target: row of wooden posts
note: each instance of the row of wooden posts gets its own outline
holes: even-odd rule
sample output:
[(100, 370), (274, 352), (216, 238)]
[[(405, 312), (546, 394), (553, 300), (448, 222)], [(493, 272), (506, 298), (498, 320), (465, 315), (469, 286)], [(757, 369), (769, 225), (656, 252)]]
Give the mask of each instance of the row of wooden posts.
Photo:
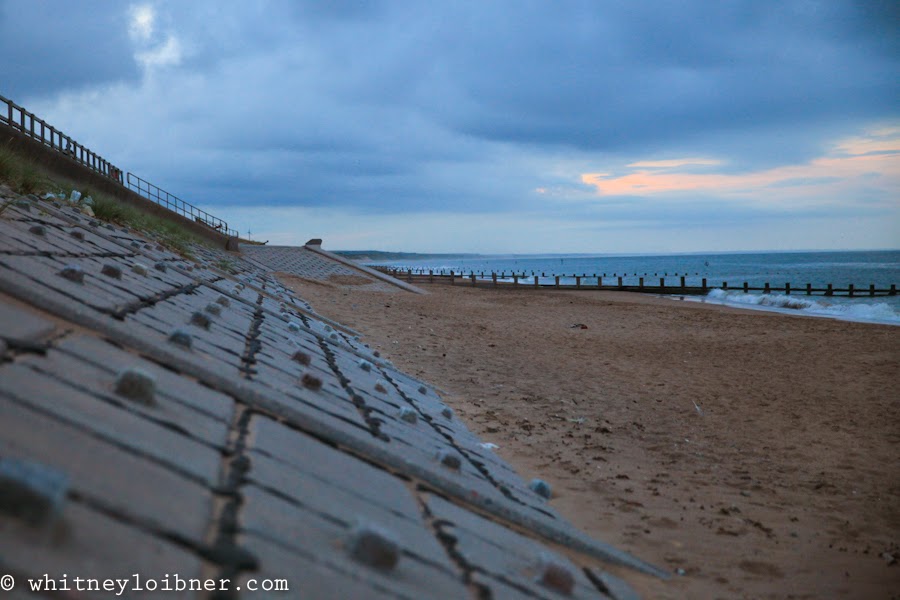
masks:
[[(738, 287), (729, 287), (727, 281), (716, 287), (708, 287), (707, 278), (703, 278), (700, 286), (686, 286), (686, 275), (679, 276), (679, 285), (666, 285), (666, 277), (659, 277), (659, 285), (646, 285), (644, 277), (639, 277), (638, 285), (625, 285), (622, 276), (614, 273), (615, 285), (604, 285), (603, 279), (606, 275), (573, 275), (575, 284), (560, 284), (560, 275), (555, 275), (553, 284), (539, 282), (541, 277), (534, 275), (532, 282), (525, 273), (519, 274), (491, 273), (489, 283), (483, 272), (478, 277), (473, 271), (467, 275), (451, 271), (447, 274), (421, 271), (416, 273), (411, 269), (404, 270), (388, 267), (375, 267), (379, 270), (409, 283), (447, 283), (454, 286), (458, 282), (474, 286), (538, 288), (555, 288), (575, 290), (612, 290), (694, 295), (705, 295), (712, 289), (735, 290), (746, 293), (759, 291), (765, 293), (782, 292), (787, 295), (798, 293), (807, 295), (820, 294), (827, 296), (842, 295), (853, 296), (896, 296), (896, 283), (885, 289), (877, 289), (874, 284), (861, 288), (851, 284), (844, 288), (838, 288), (831, 284), (824, 288), (815, 288), (809, 283), (799, 287), (786, 283), (782, 286), (773, 286), (766, 282), (763, 287), (751, 286), (747, 281)], [(597, 279), (596, 285), (589, 284), (587, 280)], [(510, 283), (503, 279), (513, 279)]]

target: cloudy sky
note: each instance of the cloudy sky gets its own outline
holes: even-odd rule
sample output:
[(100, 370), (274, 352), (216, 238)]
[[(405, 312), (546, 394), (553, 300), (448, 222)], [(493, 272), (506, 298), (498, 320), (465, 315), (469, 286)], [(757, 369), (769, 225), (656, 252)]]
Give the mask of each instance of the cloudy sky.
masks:
[(259, 1), (0, 0), (0, 93), (25, 106), (119, 166), (219, 215), (244, 234), (273, 243), (300, 243), (323, 236), (326, 248), (456, 252), (653, 252), (900, 247), (900, 4), (892, 0), (668, 1), (555, 0)]

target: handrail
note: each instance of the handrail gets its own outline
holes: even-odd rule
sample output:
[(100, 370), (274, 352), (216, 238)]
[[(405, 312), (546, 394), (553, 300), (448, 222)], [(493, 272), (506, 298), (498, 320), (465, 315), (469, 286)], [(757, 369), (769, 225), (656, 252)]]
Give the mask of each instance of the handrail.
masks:
[(189, 203), (128, 171), (126, 178), (128, 188), (159, 205), (190, 219), (232, 237), (238, 236), (238, 231), (228, 228), (227, 222)]
[(102, 157), (84, 146), (27, 110), (8, 99), (0, 95), (0, 122), (13, 128), (49, 147), (62, 153), (83, 165), (122, 184), (122, 171)]
[(129, 172), (126, 177), (122, 170), (46, 122), (4, 96), (0, 95), (0, 124), (4, 124), (69, 157), (81, 164), (140, 194), (146, 198), (179, 214), (234, 238), (239, 236), (238, 231), (229, 228), (226, 222)]

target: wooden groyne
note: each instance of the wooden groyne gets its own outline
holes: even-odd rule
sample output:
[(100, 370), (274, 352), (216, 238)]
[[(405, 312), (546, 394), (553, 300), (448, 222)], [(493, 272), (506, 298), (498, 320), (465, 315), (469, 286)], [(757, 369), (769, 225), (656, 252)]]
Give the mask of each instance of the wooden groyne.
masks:
[[(808, 295), (863, 297), (897, 296), (896, 284), (891, 284), (889, 288), (877, 288), (873, 283), (863, 287), (849, 284), (845, 287), (838, 287), (830, 283), (825, 287), (815, 287), (811, 284), (795, 285), (788, 282), (781, 285), (772, 285), (767, 282), (762, 287), (744, 282), (736, 286), (724, 281), (716, 285), (709, 285), (707, 278), (701, 278), (701, 285), (687, 285), (687, 275), (653, 277), (638, 277), (638, 284), (624, 282), (627, 275), (554, 275), (550, 276), (521, 273), (492, 272), (446, 273), (420, 269), (400, 269), (376, 265), (375, 269), (412, 284), (432, 284), (465, 285), (473, 287), (490, 287), (502, 289), (539, 289), (623, 291), (660, 294), (706, 295), (713, 289), (743, 292), (782, 293), (786, 295)], [(574, 283), (562, 283), (561, 278), (574, 279)]]

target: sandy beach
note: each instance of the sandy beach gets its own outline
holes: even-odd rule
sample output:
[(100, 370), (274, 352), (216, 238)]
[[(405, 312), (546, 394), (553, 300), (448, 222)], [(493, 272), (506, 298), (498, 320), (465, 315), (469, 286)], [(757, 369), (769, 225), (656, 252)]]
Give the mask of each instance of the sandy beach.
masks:
[(640, 577), (630, 578), (645, 598), (900, 598), (900, 402), (896, 388), (900, 359), (900, 328), (761, 313), (626, 293), (469, 289), (443, 285), (423, 286), (429, 294), (363, 292), (348, 279), (325, 285), (282, 275), (282, 280), (311, 302), (318, 312), (356, 329), (401, 368), (437, 386), (462, 419), (525, 477), (540, 477), (553, 484), (553, 506), (586, 532), (679, 574), (666, 582)]

